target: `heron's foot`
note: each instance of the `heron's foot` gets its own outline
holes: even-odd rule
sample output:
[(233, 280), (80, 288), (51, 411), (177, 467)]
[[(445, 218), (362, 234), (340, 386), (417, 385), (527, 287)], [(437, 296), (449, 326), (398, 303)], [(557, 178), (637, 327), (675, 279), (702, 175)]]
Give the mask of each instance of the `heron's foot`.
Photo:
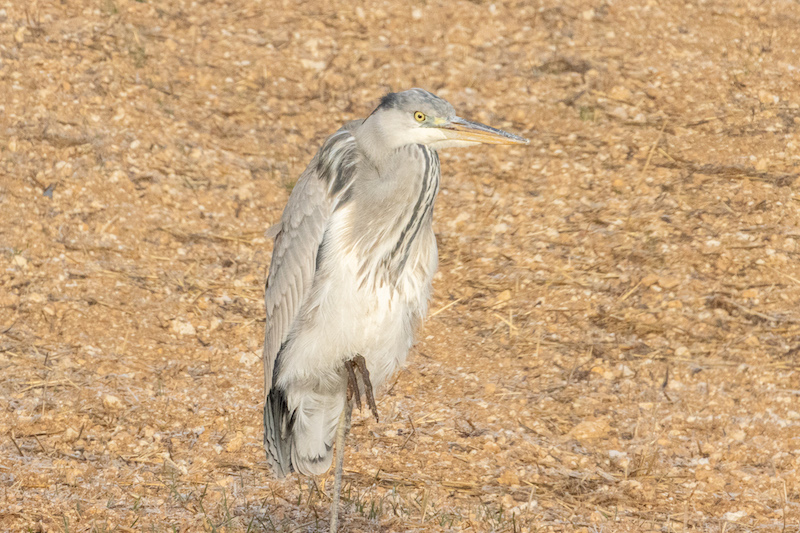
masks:
[(377, 422), (379, 421), (377, 407), (374, 398), (373, 390), (365, 360), (362, 355), (358, 355), (344, 364), (348, 374), (347, 395), (347, 400), (349, 401), (354, 398), (359, 410), (362, 410), (360, 391), (355, 371), (357, 369), (361, 375), (365, 391), (367, 405), (372, 412)]

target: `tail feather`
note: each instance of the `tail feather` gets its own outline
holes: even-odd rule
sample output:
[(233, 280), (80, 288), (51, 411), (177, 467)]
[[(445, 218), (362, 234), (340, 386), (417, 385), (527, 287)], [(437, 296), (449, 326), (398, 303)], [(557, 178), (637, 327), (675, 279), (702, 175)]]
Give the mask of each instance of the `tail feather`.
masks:
[(344, 394), (328, 394), (306, 389), (290, 394), (274, 386), (265, 402), (264, 415), (264, 441), (268, 460), (276, 477), (284, 477), (295, 470), (305, 475), (321, 475), (329, 469), (332, 462), (334, 441), (338, 420), (345, 403)]
[(306, 475), (321, 475), (329, 469), (333, 459), (333, 446), (335, 438), (337, 424), (345, 402), (344, 394), (334, 394), (318, 392), (305, 391), (300, 400), (296, 413), (296, 418), (293, 430), (295, 439), (292, 448), (292, 464), (297, 470)]
[(291, 451), (293, 440), (293, 417), (288, 408), (284, 391), (278, 388), (273, 387), (266, 399), (264, 407), (264, 444), (268, 461), (276, 477), (282, 478), (294, 471), (291, 461)]

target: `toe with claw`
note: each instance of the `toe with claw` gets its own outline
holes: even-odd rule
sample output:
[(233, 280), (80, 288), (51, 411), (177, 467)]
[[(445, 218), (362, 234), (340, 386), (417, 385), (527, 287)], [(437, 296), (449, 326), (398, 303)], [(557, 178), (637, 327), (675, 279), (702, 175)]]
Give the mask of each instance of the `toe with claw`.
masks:
[(344, 364), (348, 374), (347, 395), (348, 402), (353, 398), (360, 411), (362, 408), (360, 391), (355, 370), (359, 370), (364, 387), (367, 405), (372, 412), (377, 422), (379, 421), (377, 406), (375, 402), (374, 395), (369, 373), (364, 356), (357, 355)]

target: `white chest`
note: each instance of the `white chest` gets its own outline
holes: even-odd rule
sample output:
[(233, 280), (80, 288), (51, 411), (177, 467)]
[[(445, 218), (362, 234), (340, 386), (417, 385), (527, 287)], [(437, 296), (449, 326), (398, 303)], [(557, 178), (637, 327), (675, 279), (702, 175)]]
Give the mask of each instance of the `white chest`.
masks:
[(293, 365), (282, 368), (277, 380), (316, 379), (333, 384), (338, 381), (343, 362), (359, 354), (366, 359), (374, 387), (380, 386), (405, 360), (415, 338), (416, 330), (427, 312), (432, 280), (437, 264), (437, 252), (434, 234), (429, 227), (420, 234), (408, 259), (399, 271), (387, 271), (387, 266), (379, 261), (381, 250), (373, 250), (376, 261), (365, 260), (364, 250), (344, 245), (336, 240), (340, 235), (334, 220), (329, 237), (333, 239), (318, 270), (313, 287), (302, 309), (292, 341), (286, 346)]

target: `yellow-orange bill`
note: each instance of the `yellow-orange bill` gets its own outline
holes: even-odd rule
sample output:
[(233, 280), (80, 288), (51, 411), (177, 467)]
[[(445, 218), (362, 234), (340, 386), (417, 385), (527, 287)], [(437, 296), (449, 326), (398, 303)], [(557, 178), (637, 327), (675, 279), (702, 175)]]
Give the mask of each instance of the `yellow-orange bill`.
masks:
[(497, 129), (483, 124), (466, 120), (459, 117), (456, 117), (439, 126), (446, 134), (448, 138), (455, 140), (488, 144), (495, 144), (522, 145), (529, 144), (529, 140), (502, 130)]

